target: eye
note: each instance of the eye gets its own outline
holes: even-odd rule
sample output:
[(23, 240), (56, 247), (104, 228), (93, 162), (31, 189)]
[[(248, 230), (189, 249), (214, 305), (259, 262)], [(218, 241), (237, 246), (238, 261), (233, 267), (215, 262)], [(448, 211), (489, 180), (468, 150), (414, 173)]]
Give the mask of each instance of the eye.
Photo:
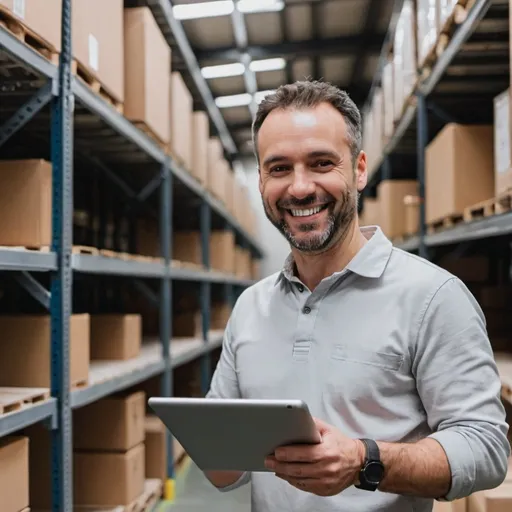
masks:
[(316, 161), (313, 167), (318, 167), (322, 168), (329, 167), (333, 165), (333, 163), (332, 161), (323, 159), (324, 160), (320, 160)]
[(290, 168), (289, 166), (283, 165), (277, 165), (279, 166), (275, 166), (270, 169), (270, 173), (274, 174), (279, 173), (285, 172), (289, 170)]

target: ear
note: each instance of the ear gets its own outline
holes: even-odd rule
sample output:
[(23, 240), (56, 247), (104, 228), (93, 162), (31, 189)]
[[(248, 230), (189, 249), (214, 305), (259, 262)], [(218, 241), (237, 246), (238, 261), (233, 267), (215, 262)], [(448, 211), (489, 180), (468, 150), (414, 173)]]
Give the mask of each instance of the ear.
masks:
[(361, 151), (358, 157), (356, 165), (356, 180), (357, 190), (361, 193), (367, 185), (368, 178), (367, 161), (367, 157), (365, 152)]

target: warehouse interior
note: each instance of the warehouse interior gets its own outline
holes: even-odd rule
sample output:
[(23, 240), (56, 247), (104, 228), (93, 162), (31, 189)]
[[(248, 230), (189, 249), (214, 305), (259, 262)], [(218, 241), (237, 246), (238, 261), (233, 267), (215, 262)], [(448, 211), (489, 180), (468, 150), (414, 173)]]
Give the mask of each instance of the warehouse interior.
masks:
[[(360, 109), (363, 117), (363, 148), (368, 158), (368, 183), (359, 205), (360, 225), (379, 225), (395, 246), (440, 265), (464, 281), (483, 309), (502, 384), (502, 400), (509, 415), (512, 408), (511, 298), (512, 166), (510, 111), (510, 0), (43, 0), (0, 0), (0, 330), (4, 333), (0, 340), (0, 512), (56, 511), (126, 511), (225, 512), (250, 510), (250, 486), (224, 495), (211, 486), (183, 448), (147, 407), (151, 396), (204, 397), (221, 352), (224, 328), (241, 292), (281, 268), (289, 246), (266, 218), (261, 202), (251, 126), (259, 101), (281, 85), (299, 80), (323, 80), (346, 90)], [(499, 488), (450, 503), (435, 503), (435, 512), (480, 512), (512, 509), (512, 473)]]

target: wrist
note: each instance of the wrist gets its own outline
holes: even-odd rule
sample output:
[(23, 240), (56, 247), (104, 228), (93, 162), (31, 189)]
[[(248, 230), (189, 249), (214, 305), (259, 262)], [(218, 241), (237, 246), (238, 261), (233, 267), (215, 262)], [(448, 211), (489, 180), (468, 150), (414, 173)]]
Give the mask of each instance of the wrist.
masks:
[(360, 484), (359, 480), (360, 472), (363, 467), (365, 463), (366, 457), (366, 448), (364, 444), (361, 440), (357, 439), (353, 441), (355, 441), (355, 465), (356, 469), (355, 474), (353, 480), (353, 485)]

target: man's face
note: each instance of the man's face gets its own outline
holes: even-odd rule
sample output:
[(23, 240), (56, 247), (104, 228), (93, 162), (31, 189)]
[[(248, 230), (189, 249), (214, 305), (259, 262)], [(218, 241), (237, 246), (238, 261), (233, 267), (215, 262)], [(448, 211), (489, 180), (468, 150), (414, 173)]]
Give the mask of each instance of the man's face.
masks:
[(273, 110), (265, 120), (259, 132), (257, 149), (260, 162), (260, 190), (267, 217), (296, 249), (310, 254), (324, 251), (336, 244), (344, 235), (357, 214), (357, 194), (366, 186), (366, 156), (361, 152), (354, 166), (351, 157), (346, 122), (341, 114), (329, 104), (325, 103), (314, 108), (303, 110)]

